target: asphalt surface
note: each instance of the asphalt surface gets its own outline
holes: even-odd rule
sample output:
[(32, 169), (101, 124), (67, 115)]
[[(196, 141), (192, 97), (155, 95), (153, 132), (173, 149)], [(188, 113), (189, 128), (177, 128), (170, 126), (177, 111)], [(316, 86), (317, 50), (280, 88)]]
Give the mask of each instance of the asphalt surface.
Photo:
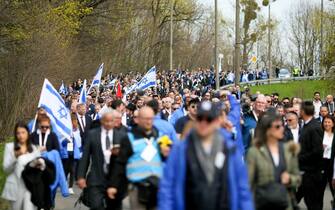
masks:
[[(88, 208), (83, 205), (75, 207), (74, 206), (74, 205), (78, 198), (80, 194), (80, 189), (76, 188), (74, 188), (74, 190), (76, 194), (66, 198), (63, 198), (58, 192), (56, 199), (56, 206), (55, 210), (88, 210)], [(331, 203), (332, 197), (330, 192), (328, 188), (326, 189), (324, 200), (324, 210), (331, 210)], [(129, 203), (128, 199), (125, 199), (123, 205), (123, 210), (130, 210)], [(303, 201), (300, 203), (301, 210), (307, 210), (307, 209)]]

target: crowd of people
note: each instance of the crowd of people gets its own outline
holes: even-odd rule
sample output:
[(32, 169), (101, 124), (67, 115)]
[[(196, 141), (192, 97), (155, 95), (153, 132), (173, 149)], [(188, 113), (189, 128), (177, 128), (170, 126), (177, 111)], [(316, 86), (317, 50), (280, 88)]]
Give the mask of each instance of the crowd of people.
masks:
[(334, 197), (335, 178), (334, 169), (335, 143), (334, 138), (335, 122), (334, 118), (335, 108), (333, 95), (327, 95), (324, 102), (320, 93), (316, 92), (311, 100), (281, 96), (277, 93), (268, 95), (257, 92), (252, 94), (250, 88), (234, 86), (218, 91), (214, 90), (213, 73), (209, 70), (200, 70), (196, 72), (177, 71), (170, 73), (157, 73), (157, 87), (126, 93), (129, 86), (140, 78), (140, 74), (121, 74), (117, 76), (118, 82), (124, 86), (123, 96), (117, 95), (112, 75), (107, 75), (99, 89), (90, 91), (85, 104), (78, 102), (82, 81), (75, 81), (62, 96), (71, 114), (73, 131), (71, 139), (60, 139), (53, 131), (48, 111), (39, 106), (36, 117), (27, 124), (20, 122), (14, 128), (14, 142), (6, 144), (3, 165), (7, 177), (2, 197), (10, 201), (12, 210), (56, 209), (55, 197), (59, 186), (63, 196), (74, 194), (73, 186), (75, 182), (82, 191), (79, 201), (93, 210), (120, 210), (127, 196), (132, 210), (254, 210), (297, 210), (303, 197), (308, 210), (323, 210), (323, 198), (327, 184)]

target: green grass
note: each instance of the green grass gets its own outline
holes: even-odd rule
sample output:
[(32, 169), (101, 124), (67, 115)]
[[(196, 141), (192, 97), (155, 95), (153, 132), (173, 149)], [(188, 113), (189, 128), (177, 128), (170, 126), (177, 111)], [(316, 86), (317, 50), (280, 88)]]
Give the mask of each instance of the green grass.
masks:
[(321, 93), (321, 97), (323, 98), (327, 95), (329, 94), (333, 94), (329, 87), (329, 81), (323, 80), (308, 80), (306, 81), (297, 81), (286, 83), (281, 84), (263, 85), (255, 86), (251, 86), (251, 92), (255, 94), (258, 90), (259, 91), (264, 94), (271, 94), (275, 92), (279, 93), (280, 94), (280, 98), (285, 97), (298, 97), (304, 99), (312, 99), (315, 91), (319, 91)]

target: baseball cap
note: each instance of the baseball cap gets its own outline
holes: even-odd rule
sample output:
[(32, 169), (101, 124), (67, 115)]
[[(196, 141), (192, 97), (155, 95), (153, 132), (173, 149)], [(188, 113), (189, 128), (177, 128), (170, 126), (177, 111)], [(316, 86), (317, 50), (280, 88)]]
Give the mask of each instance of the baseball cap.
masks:
[(219, 112), (220, 108), (218, 104), (219, 103), (213, 103), (208, 101), (204, 101), (198, 105), (197, 114), (197, 119), (201, 119), (205, 118), (209, 121), (211, 121), (215, 119), (219, 116), (220, 113)]

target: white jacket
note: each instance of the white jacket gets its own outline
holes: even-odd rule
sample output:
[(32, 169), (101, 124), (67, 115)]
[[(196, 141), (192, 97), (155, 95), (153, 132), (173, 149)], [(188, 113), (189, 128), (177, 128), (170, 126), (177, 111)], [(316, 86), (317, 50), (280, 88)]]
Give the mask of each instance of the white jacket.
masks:
[(38, 149), (37, 148), (33, 146), (33, 152), (22, 155), (17, 158), (15, 157), (14, 148), (14, 143), (8, 143), (5, 145), (3, 165), (3, 170), (4, 170), (6, 174), (8, 174), (5, 184), (4, 189), (1, 196), (3, 198), (10, 201), (17, 201), (21, 199), (25, 199), (17, 195), (21, 195), (20, 191), (26, 191), (26, 190), (25, 186), (21, 184), (23, 182), (21, 176), (23, 170), (27, 163), (38, 157), (40, 157), (40, 153)]

